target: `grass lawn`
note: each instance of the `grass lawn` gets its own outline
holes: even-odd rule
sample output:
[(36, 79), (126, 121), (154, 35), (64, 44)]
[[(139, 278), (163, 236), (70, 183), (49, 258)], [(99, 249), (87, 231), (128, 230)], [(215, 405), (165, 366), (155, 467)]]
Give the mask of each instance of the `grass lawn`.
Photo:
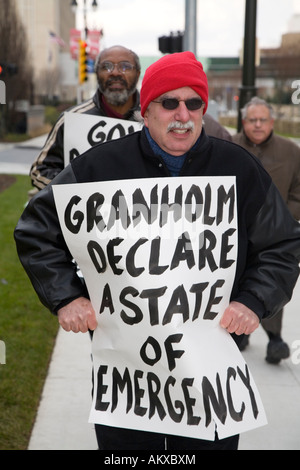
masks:
[(0, 340), (5, 342), (6, 350), (6, 364), (0, 364), (0, 450), (23, 450), (27, 448), (47, 370), (58, 328), (57, 319), (46, 310), (40, 303), (21, 265), (16, 252), (13, 236), (13, 230), (22, 212), (27, 199), (27, 191), (31, 188), (28, 176), (16, 176), (16, 181), (7, 189), (0, 193), (0, 205), (1, 209), (0, 226)]

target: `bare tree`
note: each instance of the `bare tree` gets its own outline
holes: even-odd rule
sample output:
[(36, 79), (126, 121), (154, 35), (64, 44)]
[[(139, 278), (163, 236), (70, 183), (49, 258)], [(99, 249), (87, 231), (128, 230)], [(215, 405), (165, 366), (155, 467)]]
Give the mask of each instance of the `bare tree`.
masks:
[(28, 49), (28, 45), (26, 32), (21, 20), (18, 15), (15, 3), (15, 0), (0, 0), (0, 63), (13, 65), (16, 68), (4, 66), (5, 75), (2, 77), (6, 84), (6, 105), (3, 110), (5, 127), (7, 131), (14, 131), (17, 117), (16, 107), (16, 103), (21, 100), (27, 100), (31, 101), (32, 91), (32, 69)]
[(39, 90), (47, 90), (47, 96), (45, 92), (45, 95), (44, 93), (45, 99), (50, 101), (53, 100), (54, 95), (58, 85), (60, 84), (62, 75), (61, 71), (58, 66), (54, 68), (50, 69), (50, 70), (45, 68), (41, 70), (38, 78), (39, 84)]

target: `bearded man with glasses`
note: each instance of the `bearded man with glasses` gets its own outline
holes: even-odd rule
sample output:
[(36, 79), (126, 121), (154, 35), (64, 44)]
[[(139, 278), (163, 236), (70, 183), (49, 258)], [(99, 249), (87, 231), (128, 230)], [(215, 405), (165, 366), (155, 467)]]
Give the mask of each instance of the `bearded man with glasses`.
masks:
[(105, 50), (100, 54), (96, 62), (95, 67), (99, 88), (101, 95), (101, 102), (109, 117), (128, 118), (128, 112), (133, 119), (132, 109), (138, 110), (137, 102), (138, 94), (136, 90), (137, 83), (140, 75), (140, 64), (138, 56), (132, 52), (120, 47), (114, 47)]
[[(295, 219), (300, 221), (300, 147), (291, 140), (275, 134), (274, 130), (275, 114), (274, 110), (271, 105), (261, 98), (253, 97), (244, 107), (241, 111), (242, 122), (243, 128), (241, 132), (233, 136), (233, 141), (241, 146), (256, 156), (272, 178), (288, 208)], [(282, 338), (281, 334), (282, 330), (283, 310), (281, 309), (274, 318), (262, 320), (262, 325), (269, 339), (266, 355), (266, 362), (273, 364), (279, 364), (282, 359), (287, 359), (290, 354), (289, 346)], [(250, 338), (246, 337), (240, 347), (243, 351), (248, 344)]]
[[(223, 260), (218, 265), (213, 259), (213, 244), (225, 239), (216, 229), (215, 239), (200, 240), (194, 255), (198, 262), (193, 264), (193, 247), (183, 242), (184, 232), (180, 237), (177, 253), (178, 262), (187, 265), (186, 276), (192, 277), (197, 286), (207, 283), (207, 277), (203, 272), (201, 258), (219, 280), (223, 278), (226, 264), (234, 265), (235, 274), (229, 288), (230, 293), (228, 303), (220, 311), (215, 327), (232, 334), (237, 343), (247, 334), (254, 332), (262, 319), (274, 315), (290, 298), (299, 273), (300, 247), (300, 227), (290, 214), (268, 174), (250, 153), (231, 142), (207, 136), (202, 125), (208, 106), (208, 83), (202, 65), (190, 51), (164, 56), (148, 68), (144, 76), (140, 96), (144, 126), (142, 130), (92, 148), (74, 160), (56, 177), (54, 181), (29, 202), (15, 230), (15, 238), (20, 259), (44, 305), (57, 316), (60, 324), (66, 331), (83, 332), (94, 330), (94, 339), (99, 335), (98, 348), (105, 330), (100, 313), (95, 311), (86, 291), (73, 268), (72, 258), (65, 243), (58, 217), (52, 191), (54, 185), (96, 182), (98, 196), (108, 190), (103, 187), (115, 185), (122, 201), (122, 189), (137, 185), (139, 190), (135, 192), (139, 203), (143, 200), (141, 193), (144, 186), (162, 184), (165, 190), (170, 185), (182, 188), (183, 181), (189, 180), (196, 194), (202, 193), (196, 204), (198, 211), (205, 211), (195, 228), (197, 234), (202, 232), (204, 226), (219, 226), (219, 201), (212, 197), (212, 186), (218, 181), (219, 189), (214, 188), (214, 196), (224, 194), (224, 179), (230, 179), (235, 197), (232, 205), (226, 197), (225, 205), (234, 206), (236, 227), (233, 231), (237, 237), (226, 245)], [(111, 425), (95, 424), (99, 450), (237, 450), (239, 437), (236, 435), (220, 439), (213, 425), (213, 440), (185, 437), (150, 430), (143, 427), (141, 419), (138, 428), (132, 425), (126, 413), (125, 422), (110, 421)], [(155, 276), (161, 275), (164, 283), (167, 266), (155, 266), (143, 256), (136, 262), (130, 248), (131, 256), (119, 256), (120, 243), (131, 236), (128, 232), (121, 238), (116, 238), (110, 248), (112, 265), (107, 274), (116, 286), (120, 286), (120, 272), (129, 274), (125, 266), (139, 264), (129, 278), (132, 301), (138, 294), (138, 276), (148, 268), (153, 278), (147, 280), (147, 290), (152, 291)], [(122, 315), (109, 308), (121, 298), (116, 294), (113, 298), (105, 295), (106, 318), (108, 322), (116, 321), (118, 327), (108, 334), (109, 346), (106, 350), (113, 361), (117, 357), (130, 369), (133, 360), (125, 334), (123, 352), (120, 343)], [(146, 393), (138, 385), (139, 376), (136, 381), (137, 395), (135, 408), (138, 415), (146, 413), (146, 408), (142, 409)], [(154, 299), (148, 306), (154, 316), (162, 317), (163, 313)], [(201, 362), (210, 368), (210, 354), (197, 356), (197, 373)], [(98, 407), (109, 418), (110, 404), (102, 402), (100, 397)], [(117, 59), (104, 66), (105, 70), (122, 68)], [(128, 221), (126, 206), (123, 215), (120, 201), (117, 206), (117, 219), (124, 217)], [(164, 231), (166, 244), (172, 244), (174, 234), (169, 226), (168, 237)], [(147, 298), (138, 313), (147, 316)], [(99, 388), (107, 400), (105, 380)], [(185, 217), (181, 210), (178, 221), (181, 228)], [(151, 392), (155, 397), (155, 409), (158, 405), (158, 390)], [(156, 196), (151, 192), (151, 203), (157, 208)], [(207, 213), (212, 198), (215, 213)], [(175, 204), (168, 201), (168, 211), (173, 213)], [(93, 202), (91, 210), (95, 217), (98, 209)], [(196, 322), (193, 326), (200, 333), (202, 325)], [(201, 188), (208, 178), (204, 198)], [(234, 246), (233, 260), (226, 259)], [(177, 315), (180, 304), (171, 305)], [(147, 233), (143, 233), (142, 243), (147, 242)], [(200, 292), (195, 304), (202, 302)], [(154, 321), (157, 328), (166, 326)], [(167, 195), (163, 189), (162, 204)], [(140, 245), (134, 243), (134, 254)], [(181, 197), (189, 206), (188, 197)], [(173, 200), (182, 192), (177, 190)], [(197, 272), (189, 272), (196, 265)], [(211, 303), (219, 303), (215, 296)], [(180, 278), (177, 282), (184, 283), (185, 279)], [(190, 409), (194, 401), (190, 398)]]
[[(131, 120), (135, 120), (135, 112), (140, 111), (139, 94), (137, 87), (141, 69), (139, 58), (136, 53), (122, 46), (113, 46), (102, 51), (96, 60), (95, 69), (99, 86), (93, 97), (82, 103), (66, 110), (66, 112), (71, 112), (90, 115), (103, 116), (118, 119)], [(30, 174), (32, 184), (38, 190), (42, 189), (53, 180), (53, 179), (64, 167), (64, 129), (65, 113), (62, 113), (53, 127), (48, 136), (44, 146), (31, 167)]]

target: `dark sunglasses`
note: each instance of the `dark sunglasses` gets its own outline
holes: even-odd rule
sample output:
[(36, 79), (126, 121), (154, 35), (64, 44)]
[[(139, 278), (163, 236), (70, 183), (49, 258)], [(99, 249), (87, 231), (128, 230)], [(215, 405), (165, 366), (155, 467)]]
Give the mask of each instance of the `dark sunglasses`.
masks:
[(179, 101), (184, 101), (184, 102), (186, 106), (189, 111), (199, 110), (205, 102), (200, 98), (193, 98), (185, 100), (178, 100), (177, 98), (165, 98), (159, 101), (152, 101), (155, 103), (160, 103), (163, 107), (164, 109), (169, 110), (175, 110), (179, 105)]

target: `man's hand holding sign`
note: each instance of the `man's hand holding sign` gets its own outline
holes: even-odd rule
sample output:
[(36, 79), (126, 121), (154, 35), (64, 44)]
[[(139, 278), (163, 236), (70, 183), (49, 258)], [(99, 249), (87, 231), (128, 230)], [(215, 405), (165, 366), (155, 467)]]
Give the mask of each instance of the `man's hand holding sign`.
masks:
[(252, 311), (244, 305), (238, 302), (231, 302), (225, 311), (220, 321), (221, 327), (225, 329), (230, 333), (234, 333), (238, 335), (247, 334), (247, 335), (252, 333), (258, 328), (259, 324), (259, 319), (257, 315)]
[(83, 297), (79, 297), (68, 304), (64, 307), (58, 310), (58, 319), (60, 324), (65, 331), (72, 331), (76, 333), (80, 332), (85, 333), (89, 330), (94, 331), (98, 324), (95, 312), (91, 303), (89, 300)]

